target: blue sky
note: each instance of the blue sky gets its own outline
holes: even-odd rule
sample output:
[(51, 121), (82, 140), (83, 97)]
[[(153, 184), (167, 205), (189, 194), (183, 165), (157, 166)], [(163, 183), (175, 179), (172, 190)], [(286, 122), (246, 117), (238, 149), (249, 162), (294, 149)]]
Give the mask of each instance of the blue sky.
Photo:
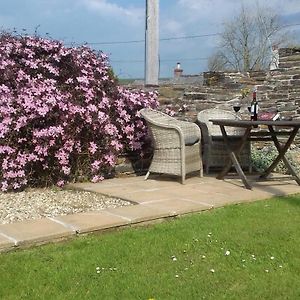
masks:
[[(36, 30), (42, 37), (48, 33), (52, 38), (62, 40), (66, 43), (93, 43), (139, 41), (144, 39), (145, 0), (8, 0), (0, 0), (0, 26), (3, 30), (16, 28), (20, 33), (24, 28), (29, 35)], [(231, 19), (239, 10), (242, 3), (246, 5), (258, 3), (263, 6), (269, 7), (282, 17), (283, 21), (288, 24), (300, 23), (300, 0), (214, 0), (160, 0), (160, 39), (196, 35), (214, 34), (222, 31), (223, 23)], [(218, 36), (212, 36), (200, 38), (160, 41), (160, 77), (171, 77), (176, 63), (180, 61), (185, 74), (196, 74), (206, 70), (207, 66), (207, 58), (217, 47)], [(123, 44), (96, 44), (90, 46), (108, 54), (115, 72), (119, 77), (128, 78), (142, 78), (144, 74), (144, 42)], [(289, 29), (294, 32), (295, 42), (300, 43), (300, 26), (294, 26)]]

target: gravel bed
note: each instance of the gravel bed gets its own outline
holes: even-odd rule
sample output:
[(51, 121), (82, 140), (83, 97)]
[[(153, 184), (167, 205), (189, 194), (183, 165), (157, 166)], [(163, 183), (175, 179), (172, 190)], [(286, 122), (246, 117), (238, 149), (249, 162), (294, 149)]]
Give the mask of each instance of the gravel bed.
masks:
[(123, 206), (132, 205), (132, 203), (116, 198), (105, 196), (95, 193), (83, 191), (65, 190), (60, 190), (48, 188), (46, 189), (31, 189), (16, 193), (0, 193), (0, 224), (4, 224), (33, 219), (38, 219), (44, 217), (54, 217), (60, 215), (64, 215), (82, 212), (102, 210), (108, 208), (113, 208)]

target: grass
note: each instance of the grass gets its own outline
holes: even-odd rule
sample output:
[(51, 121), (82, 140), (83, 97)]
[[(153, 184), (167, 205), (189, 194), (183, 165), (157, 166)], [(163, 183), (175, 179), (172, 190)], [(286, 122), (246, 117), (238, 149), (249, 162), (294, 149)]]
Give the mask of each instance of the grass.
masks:
[(217, 299), (300, 299), (300, 293), (300, 194), (247, 204), (229, 206), (198, 214), (183, 217), (164, 223), (141, 228), (132, 228), (104, 234), (81, 237), (65, 243), (55, 244), (7, 253), (0, 254), (0, 299)]

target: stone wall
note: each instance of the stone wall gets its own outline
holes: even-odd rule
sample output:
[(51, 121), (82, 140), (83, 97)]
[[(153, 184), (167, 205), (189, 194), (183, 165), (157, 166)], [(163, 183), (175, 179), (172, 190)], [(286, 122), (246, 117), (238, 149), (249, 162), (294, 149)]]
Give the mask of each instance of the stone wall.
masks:
[(160, 97), (160, 103), (163, 109), (173, 109), (178, 117), (192, 121), (195, 121), (197, 113), (204, 109), (213, 107), (232, 110), (233, 103), (238, 101), (242, 103), (241, 114), (247, 114), (247, 106), (251, 103), (252, 91), (255, 85), (257, 88), (257, 98), (259, 103), (260, 109), (266, 111), (272, 109), (277, 109), (280, 113), (282, 117), (296, 119), (300, 118), (300, 48), (284, 48), (279, 50), (279, 69), (267, 72), (249, 72), (245, 73), (233, 72), (211, 72), (203, 73), (203, 84), (178, 84), (164, 85), (159, 87)]
[[(238, 101), (242, 104), (240, 113), (245, 118), (249, 118), (248, 106), (251, 102), (252, 98), (252, 90), (255, 85), (257, 88), (257, 99), (259, 103), (260, 109), (266, 111), (272, 109), (276, 109), (280, 112), (281, 116), (287, 118), (300, 119), (300, 48), (285, 48), (279, 50), (279, 69), (267, 72), (249, 72), (245, 73), (235, 72), (206, 72), (194, 78), (187, 77), (179, 79), (160, 82), (159, 93), (160, 109), (164, 111), (165, 109), (173, 110), (178, 118), (195, 122), (198, 111), (208, 108), (220, 108), (232, 111), (233, 104)], [(120, 163), (117, 168), (128, 173), (146, 168), (149, 163), (149, 156), (143, 162), (135, 161), (133, 156), (125, 158), (120, 158)], [(296, 139), (298, 145), (300, 142), (299, 133)], [(134, 161), (133, 167), (130, 167), (130, 161)]]
[(246, 113), (248, 104), (251, 102), (250, 93), (254, 85), (261, 84), (262, 81), (253, 76), (248, 73), (243, 74), (238, 72), (224, 73), (209, 72), (203, 74), (203, 84), (166, 85), (160, 86), (159, 91), (160, 96), (159, 98), (162, 111), (167, 108), (175, 111), (177, 117), (191, 121), (195, 121), (198, 112), (204, 109), (217, 107), (224, 109), (231, 110), (234, 103), (238, 101), (242, 103), (242, 111)]
[(263, 84), (258, 86), (258, 90), (257, 95), (260, 102), (259, 103), (262, 110), (266, 110), (272, 108), (276, 108), (283, 117), (291, 117), (294, 119), (300, 119), (300, 111), (299, 107), (300, 101), (300, 48), (286, 48), (282, 49), (279, 49), (279, 69), (269, 72)]

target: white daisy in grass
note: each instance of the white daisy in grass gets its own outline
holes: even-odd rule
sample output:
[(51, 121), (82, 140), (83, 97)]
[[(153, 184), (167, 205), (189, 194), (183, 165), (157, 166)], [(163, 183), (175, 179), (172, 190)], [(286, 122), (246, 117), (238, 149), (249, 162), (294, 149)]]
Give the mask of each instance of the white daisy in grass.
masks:
[(174, 255), (172, 257), (171, 255), (171, 259), (174, 261), (177, 261), (177, 259), (175, 255)]
[(225, 253), (225, 256), (229, 256), (231, 253), (228, 249)]

